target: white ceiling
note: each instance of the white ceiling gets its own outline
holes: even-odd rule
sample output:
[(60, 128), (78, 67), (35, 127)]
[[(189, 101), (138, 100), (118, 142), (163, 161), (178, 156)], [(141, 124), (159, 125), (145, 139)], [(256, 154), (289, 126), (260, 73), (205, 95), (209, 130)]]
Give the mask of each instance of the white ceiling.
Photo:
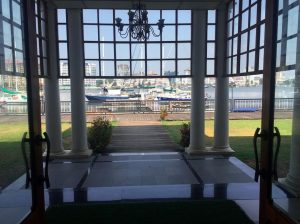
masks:
[[(146, 5), (147, 9), (214, 9), (218, 7), (218, 5), (227, 0), (142, 0), (141, 2)], [(53, 5), (58, 8), (101, 8), (128, 9), (132, 8), (133, 4), (139, 2), (133, 0), (129, 1), (121, 0), (46, 0)]]

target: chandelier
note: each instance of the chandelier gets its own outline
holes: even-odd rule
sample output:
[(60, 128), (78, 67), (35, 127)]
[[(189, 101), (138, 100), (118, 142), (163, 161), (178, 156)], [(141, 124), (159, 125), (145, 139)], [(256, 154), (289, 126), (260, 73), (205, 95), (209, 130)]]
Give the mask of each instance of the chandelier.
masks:
[(164, 19), (159, 19), (157, 23), (156, 24), (158, 27), (159, 32), (157, 35), (155, 32), (153, 28), (153, 27), (148, 24), (148, 12), (146, 9), (145, 5), (140, 3), (140, 0), (139, 3), (133, 5), (134, 11), (129, 10), (128, 14), (129, 18), (129, 24), (125, 31), (123, 31), (124, 29), (124, 24), (122, 23), (122, 19), (118, 17), (118, 18), (115, 19), (116, 23), (116, 27), (118, 27), (118, 31), (121, 37), (125, 39), (126, 38), (130, 35), (132, 39), (136, 39), (137, 41), (141, 41), (148, 40), (151, 34), (155, 37), (157, 37), (161, 35), (164, 25)]

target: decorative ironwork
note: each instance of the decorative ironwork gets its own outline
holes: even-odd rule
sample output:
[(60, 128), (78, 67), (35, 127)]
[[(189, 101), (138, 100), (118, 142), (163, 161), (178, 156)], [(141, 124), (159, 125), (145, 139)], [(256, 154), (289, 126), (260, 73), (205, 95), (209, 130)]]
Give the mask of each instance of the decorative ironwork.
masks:
[(159, 19), (157, 23), (159, 34), (156, 34), (153, 28), (149, 23), (148, 25), (148, 12), (146, 9), (145, 5), (143, 4), (139, 1), (139, 3), (133, 5), (134, 11), (129, 10), (128, 14), (129, 18), (129, 24), (125, 31), (126, 32), (123, 32), (124, 28), (125, 25), (122, 23), (122, 19), (118, 17), (118, 18), (115, 19), (116, 23), (117, 28), (118, 26), (118, 31), (121, 37), (125, 39), (126, 38), (130, 35), (132, 39), (136, 39), (138, 41), (143, 41), (149, 39), (150, 35), (151, 34), (156, 37), (160, 36), (162, 32), (164, 25), (164, 19)]

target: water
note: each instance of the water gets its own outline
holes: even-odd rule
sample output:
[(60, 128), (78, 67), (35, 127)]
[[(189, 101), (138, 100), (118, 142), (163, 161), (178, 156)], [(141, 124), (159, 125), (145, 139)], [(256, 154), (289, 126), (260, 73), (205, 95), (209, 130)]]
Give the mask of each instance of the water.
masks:
[[(233, 93), (233, 99), (261, 99), (262, 97), (262, 86), (255, 86), (253, 87), (239, 87), (229, 88), (229, 99), (232, 99), (232, 91)], [(293, 98), (294, 92), (294, 87), (278, 86), (277, 85), (275, 94), (275, 98)], [(70, 101), (70, 90), (60, 90), (60, 93), (61, 101)], [(211, 87), (207, 87), (209, 88), (205, 88), (205, 92), (210, 99), (215, 99), (215, 88)], [(85, 93), (87, 94), (85, 95), (95, 95), (99, 94), (100, 90), (101, 89), (86, 89)], [(139, 90), (142, 91), (148, 91), (146, 90)]]

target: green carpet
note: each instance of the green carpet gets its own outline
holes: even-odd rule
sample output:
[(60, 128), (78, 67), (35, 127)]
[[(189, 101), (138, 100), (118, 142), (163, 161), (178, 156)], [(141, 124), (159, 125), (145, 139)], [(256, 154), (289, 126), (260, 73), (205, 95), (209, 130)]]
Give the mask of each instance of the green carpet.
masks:
[(247, 224), (253, 223), (235, 202), (227, 200), (197, 200), (192, 201), (188, 200), (183, 200), (179, 201), (164, 201), (138, 202), (134, 201), (128, 202), (92, 203), (82, 204), (66, 204), (50, 207), (46, 212), (47, 224), (69, 224), (91, 224), (95, 223), (108, 224), (118, 223), (123, 224), (174, 224), (178, 223), (183, 224), (201, 223), (214, 224), (226, 223), (233, 224)]

